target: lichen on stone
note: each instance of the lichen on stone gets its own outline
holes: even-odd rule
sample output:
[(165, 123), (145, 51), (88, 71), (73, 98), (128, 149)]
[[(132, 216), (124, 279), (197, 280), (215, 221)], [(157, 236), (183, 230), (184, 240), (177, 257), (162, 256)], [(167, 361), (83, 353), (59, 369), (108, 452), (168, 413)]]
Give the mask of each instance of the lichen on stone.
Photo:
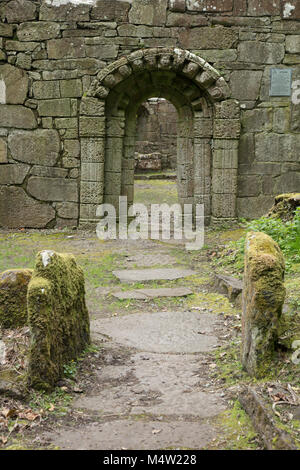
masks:
[(28, 269), (16, 269), (4, 271), (0, 275), (0, 326), (4, 329), (21, 327), (27, 324), (27, 304), (26, 302), (27, 290), (32, 274), (32, 270)]
[(63, 374), (63, 366), (70, 361), (76, 359), (83, 351), (90, 342), (89, 317), (85, 302), (84, 274), (82, 270), (77, 264), (73, 255), (69, 254), (60, 254), (53, 252), (49, 256), (45, 256), (45, 252), (40, 252), (37, 257), (35, 267), (28, 291), (28, 316), (31, 333), (31, 343), (30, 347), (28, 377), (29, 385), (38, 389), (51, 389)]
[(300, 193), (285, 193), (287, 194), (282, 194), (275, 197), (275, 202), (273, 206), (267, 215), (267, 217), (274, 218), (279, 218), (283, 221), (289, 221), (293, 219), (295, 215), (297, 207), (300, 207)]
[(275, 351), (275, 347), (278, 339), (279, 323), (286, 292), (284, 285), (284, 278), (285, 264), (284, 259), (278, 244), (267, 235), (261, 232), (248, 232), (246, 240), (243, 302), (242, 333), (243, 338), (242, 355), (242, 362), (244, 367), (250, 375), (260, 378), (267, 374), (268, 370), (271, 366)]

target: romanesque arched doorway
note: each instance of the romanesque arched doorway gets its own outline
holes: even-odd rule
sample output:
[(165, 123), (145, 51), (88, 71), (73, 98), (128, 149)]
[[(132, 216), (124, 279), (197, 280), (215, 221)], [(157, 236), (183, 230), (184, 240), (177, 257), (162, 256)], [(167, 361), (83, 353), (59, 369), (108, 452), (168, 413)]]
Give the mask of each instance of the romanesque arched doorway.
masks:
[(137, 110), (142, 102), (151, 97), (162, 97), (168, 100), (176, 107), (178, 114), (177, 170), (179, 203), (204, 203), (206, 221), (232, 219), (236, 217), (236, 202), (238, 155), (238, 142), (240, 129), (239, 106), (238, 101), (230, 99), (230, 91), (225, 81), (218, 72), (202, 59), (190, 52), (178, 49), (155, 48), (137, 51), (112, 63), (100, 72), (86, 95), (82, 98), (80, 110), (81, 165), (80, 220), (81, 225), (96, 223), (96, 207), (104, 202), (113, 204), (118, 209), (119, 196), (127, 196), (129, 204), (133, 201), (134, 161)]

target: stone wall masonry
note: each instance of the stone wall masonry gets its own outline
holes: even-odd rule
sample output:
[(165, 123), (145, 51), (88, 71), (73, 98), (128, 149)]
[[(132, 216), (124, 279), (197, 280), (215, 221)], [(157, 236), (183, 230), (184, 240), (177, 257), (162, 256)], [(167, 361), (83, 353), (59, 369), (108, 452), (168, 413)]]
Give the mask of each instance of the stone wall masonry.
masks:
[[(214, 104), (214, 124), (207, 116), (201, 99), (197, 103), (203, 114), (197, 117), (196, 126), (196, 152), (205, 152), (204, 159), (210, 158), (211, 174), (194, 174), (198, 198), (208, 197), (208, 186), (222, 185), (224, 198), (217, 190), (212, 190), (212, 205), (221, 217), (258, 217), (267, 211), (276, 193), (300, 191), (300, 2), (296, 0), (142, 0), (100, 0), (79, 4), (58, 0), (52, 4), (43, 0), (0, 0), (0, 227), (50, 227), (79, 224), (79, 212), (94, 219), (96, 204), (103, 200), (105, 151), (112, 153), (110, 142), (105, 150), (106, 130), (117, 147), (123, 129), (106, 129), (105, 112), (105, 99), (109, 91), (111, 75), (93, 98), (86, 95), (92, 82), (104, 68), (122, 58), (119, 78), (128, 72), (123, 58), (135, 51), (156, 47), (186, 49), (213, 66), (226, 81), (231, 99)], [(270, 96), (270, 73), (273, 68), (292, 69), (292, 90), (290, 96)], [(115, 197), (113, 185), (120, 185), (119, 162), (110, 161), (106, 169), (114, 174), (106, 191), (111, 200)], [(205, 87), (205, 74), (199, 74), (203, 83), (198, 82), (193, 67), (200, 67), (200, 63), (185, 71), (197, 85)], [(162, 74), (155, 86), (167, 85), (167, 76)], [(139, 63), (138, 56), (131, 67), (138, 71)], [(194, 93), (192, 89), (185, 89), (186, 97)], [(141, 87), (144, 79), (140, 77), (137, 87)], [(233, 194), (234, 190), (237, 195), (237, 208)], [(216, 78), (209, 76), (206, 80), (213, 82)], [(236, 149), (236, 138), (241, 141)], [(202, 166), (206, 173), (209, 165)], [(218, 93), (218, 86), (211, 93)]]

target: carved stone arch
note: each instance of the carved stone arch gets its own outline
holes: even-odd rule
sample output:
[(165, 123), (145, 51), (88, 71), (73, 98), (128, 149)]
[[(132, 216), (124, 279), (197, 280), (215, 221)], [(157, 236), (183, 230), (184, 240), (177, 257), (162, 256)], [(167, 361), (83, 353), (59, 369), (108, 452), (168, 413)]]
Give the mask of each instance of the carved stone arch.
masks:
[(204, 203), (206, 221), (232, 219), (236, 216), (237, 171), (238, 163), (238, 142), (240, 130), (240, 110), (238, 101), (230, 99), (230, 90), (224, 78), (203, 59), (185, 50), (166, 48), (154, 48), (136, 51), (112, 63), (99, 72), (86, 95), (81, 99), (80, 114), (81, 163), (81, 192), (80, 217), (81, 225), (97, 223), (96, 207), (103, 202), (112, 203), (118, 208), (120, 195), (126, 195), (130, 204), (133, 200), (135, 125), (135, 118), (138, 107), (142, 102), (151, 97), (162, 97), (169, 100), (178, 110), (178, 142), (177, 146), (179, 203)]

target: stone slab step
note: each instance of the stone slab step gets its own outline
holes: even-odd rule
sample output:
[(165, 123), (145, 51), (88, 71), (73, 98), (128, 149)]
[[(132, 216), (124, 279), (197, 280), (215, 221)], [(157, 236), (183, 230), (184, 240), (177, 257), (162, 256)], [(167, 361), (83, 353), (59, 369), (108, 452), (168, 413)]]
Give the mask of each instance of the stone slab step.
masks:
[(219, 292), (226, 295), (229, 299), (229, 301), (234, 303), (237, 305), (241, 305), (242, 292), (243, 288), (243, 281), (232, 277), (224, 275), (216, 274), (215, 277), (215, 285)]
[(176, 288), (168, 288), (146, 289), (141, 289), (123, 292), (121, 291), (113, 293), (113, 296), (121, 300), (131, 299), (144, 300), (151, 299), (159, 297), (181, 297), (193, 294), (193, 292), (191, 289), (183, 287)]
[(189, 269), (164, 268), (166, 269), (147, 269), (131, 270), (127, 270), (113, 271), (113, 274), (122, 282), (138, 282), (145, 281), (168, 280), (174, 280), (186, 277), (197, 274), (195, 272)]

